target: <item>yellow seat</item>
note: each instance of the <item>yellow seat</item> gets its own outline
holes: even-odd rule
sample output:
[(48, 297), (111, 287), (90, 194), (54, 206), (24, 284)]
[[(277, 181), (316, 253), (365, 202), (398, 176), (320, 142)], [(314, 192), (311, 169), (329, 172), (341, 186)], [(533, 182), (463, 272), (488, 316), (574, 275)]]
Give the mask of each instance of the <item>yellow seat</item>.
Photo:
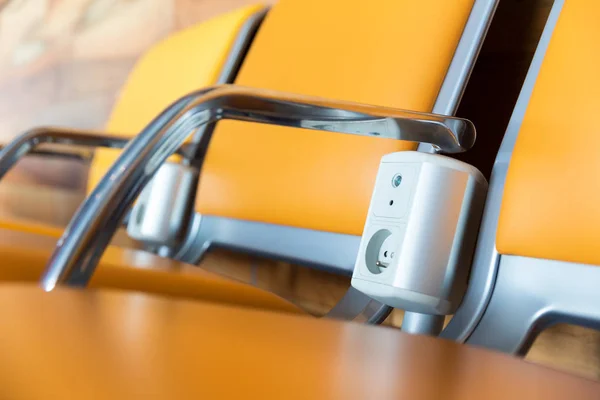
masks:
[[(600, 330), (600, 267), (600, 207), (600, 159), (597, 151), (600, 139), (594, 118), (600, 106), (600, 58), (595, 50), (600, 39), (600, 4), (592, 0), (568, 0), (555, 3), (502, 145), (490, 187), (487, 209), (473, 268), (487, 269), (495, 281), (479, 293), (479, 310), (484, 310), (468, 342), (505, 351), (524, 354), (540, 332), (547, 327), (559, 323), (580, 324)], [(479, 276), (478, 283), (487, 281)]]
[[(235, 305), (267, 309), (291, 313), (303, 313), (298, 307), (273, 294), (254, 287), (219, 276), (191, 265), (160, 257), (141, 251), (110, 247), (103, 256), (89, 286), (138, 291), (176, 297), (190, 298)], [(12, 230), (0, 229), (0, 282), (26, 282), (39, 281), (45, 266), (56, 245), (56, 239), (42, 235), (19, 232)]]
[[(138, 61), (123, 88), (106, 126), (107, 132), (132, 137), (141, 131), (157, 115), (177, 99), (195, 90), (221, 83), (227, 83), (232, 72), (227, 70), (234, 57), (239, 56), (231, 52), (243, 50), (236, 47), (236, 43), (244, 33), (244, 24), (256, 15), (264, 13), (265, 7), (257, 3), (222, 15), (172, 35), (154, 46)], [(93, 189), (99, 180), (117, 158), (119, 151), (110, 149), (98, 149), (91, 164), (87, 190)]]
[[(244, 49), (239, 47), (240, 36), (252, 33), (244, 31), (245, 25), (250, 19), (262, 14), (266, 9), (258, 3), (222, 15), (174, 34), (154, 46), (138, 61), (130, 75), (114, 108), (106, 127), (107, 133), (127, 137), (133, 137), (163, 109), (178, 98), (196, 89), (220, 83), (227, 83), (235, 67), (239, 51)], [(119, 155), (120, 150), (98, 148), (92, 161), (88, 178), (88, 189), (92, 189)], [(25, 232), (33, 232), (54, 237), (60, 237), (62, 228), (22, 220), (10, 219), (0, 219), (0, 229), (12, 229)]]
[(591, 0), (568, 0), (564, 5), (548, 49), (518, 136), (510, 163), (499, 222), (497, 244), (499, 253), (505, 254), (600, 265), (600, 247), (597, 242), (600, 235), (600, 178), (600, 158), (597, 150), (600, 144), (600, 136), (594, 120), (581, 116), (593, 116), (600, 107), (600, 80), (597, 72), (600, 65), (600, 55), (594, 49), (600, 36), (600, 26), (596, 23), (600, 17), (600, 4)]
[(0, 229), (18, 232), (36, 234), (57, 239), (61, 237), (63, 232), (62, 228), (46, 224), (38, 223), (26, 219), (14, 218), (6, 218), (0, 219)]
[(282, 399), (522, 399), (534, 397), (547, 400), (571, 398), (579, 400), (598, 399), (600, 384), (500, 354), (429, 337), (408, 335), (389, 328), (362, 326), (354, 323), (327, 321), (214, 305), (203, 302), (185, 302), (139, 294), (61, 289), (48, 293), (32, 286), (8, 285), (0, 293), (0, 321), (4, 322), (0, 331), (0, 381), (3, 397), (13, 399), (74, 398), (125, 399), (137, 398), (162, 399), (223, 398)]

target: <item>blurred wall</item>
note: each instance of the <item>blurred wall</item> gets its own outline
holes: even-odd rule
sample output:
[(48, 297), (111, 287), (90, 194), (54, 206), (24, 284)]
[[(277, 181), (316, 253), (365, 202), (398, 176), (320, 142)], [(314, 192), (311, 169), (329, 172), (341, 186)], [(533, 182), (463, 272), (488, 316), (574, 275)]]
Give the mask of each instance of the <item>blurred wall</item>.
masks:
[[(248, 0), (0, 0), (0, 143), (4, 143), (30, 127), (42, 125), (60, 125), (83, 128), (102, 129), (122, 85), (139, 55), (156, 42), (170, 33), (244, 5), (264, 1)], [(74, 163), (30, 159), (9, 177), (12, 181), (35, 182), (69, 188), (81, 187), (86, 171)]]

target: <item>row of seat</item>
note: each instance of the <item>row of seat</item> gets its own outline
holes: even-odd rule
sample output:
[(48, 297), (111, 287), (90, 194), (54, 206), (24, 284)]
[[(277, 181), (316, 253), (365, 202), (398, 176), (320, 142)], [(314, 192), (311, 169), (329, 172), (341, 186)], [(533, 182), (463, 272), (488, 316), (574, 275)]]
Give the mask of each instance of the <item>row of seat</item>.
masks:
[[(373, 13), (387, 16), (381, 27), (386, 33), (384, 41), (378, 32), (362, 33), (353, 28), (364, 18), (359, 6), (349, 4), (284, 1), (271, 8), (262, 22), (266, 9), (261, 6), (249, 6), (174, 35), (157, 45), (141, 58), (129, 77), (107, 125), (107, 130), (121, 136), (133, 136), (167, 105), (192, 90), (217, 83), (233, 82), (237, 84), (416, 110), (441, 112), (455, 109), (469, 69), (474, 61), (474, 54), (454, 54), (460, 41), (465, 48), (480, 44), (484, 32), (472, 28), (460, 38), (473, 4), (469, 1), (456, 5), (441, 5), (435, 15), (457, 15), (441, 25), (428, 12), (436, 2), (419, 7), (388, 1), (373, 4)], [(254, 125), (225, 121), (218, 125), (203, 160), (195, 210), (203, 218), (199, 228), (188, 233), (189, 250), (176, 258), (196, 265), (208, 245), (227, 246), (318, 266), (346, 274), (351, 273), (379, 157), (389, 152), (416, 148), (413, 144), (388, 140), (371, 140), (359, 137), (349, 138), (322, 132), (298, 132), (289, 128), (261, 126), (249, 131)], [(90, 168), (89, 189), (94, 188), (117, 156), (118, 150), (98, 148)], [(419, 43), (410, 44), (411, 61), (397, 55), (392, 61), (386, 52), (397, 40), (426, 25), (431, 28)], [(310, 23), (310, 37), (301, 36), (290, 38), (280, 33), (302, 31), (304, 22), (317, 12), (323, 18)], [(316, 46), (302, 63), (290, 62), (308, 42)], [(356, 59), (354, 45), (360, 42), (368, 46), (369, 56)], [(331, 33), (328, 20), (341, 20), (340, 32)], [(490, 19), (485, 17), (494, 2), (484, 1), (482, 24)], [(368, 74), (369, 84), (347, 85), (348, 80), (357, 82)], [(247, 153), (250, 143), (262, 143), (259, 148)], [(305, 159), (312, 160), (310, 170), (306, 168)], [(471, 18), (471, 25), (482, 23), (476, 18)], [(245, 52), (259, 24), (260, 29)], [(446, 74), (451, 66), (459, 72)], [(330, 36), (326, 42), (315, 39)], [(372, 62), (375, 54), (381, 62)], [(335, 42), (336, 52), (329, 52)], [(308, 185), (319, 190), (305, 190)], [(20, 229), (31, 230), (26, 224)]]
[[(600, 282), (599, 253), (594, 239), (598, 236), (597, 188), (594, 125), (586, 115), (597, 107), (600, 94), (592, 48), (600, 32), (595, 25), (600, 9), (592, 0), (568, 0), (555, 2), (500, 150), (496, 158), (467, 292), (461, 306), (441, 336), (510, 352), (524, 352), (535, 335), (543, 327), (562, 320), (600, 327), (597, 286)], [(418, 2), (378, 0), (366, 6), (346, 1), (282, 0), (268, 11), (262, 6), (247, 7), (174, 35), (157, 45), (139, 61), (124, 88), (107, 127), (109, 132), (133, 137), (167, 106), (190, 92), (219, 82), (424, 112), (454, 114), (497, 2), (492, 0), (446, 2), (433, 0)], [(198, 169), (198, 188), (186, 195), (190, 203), (184, 211), (180, 242), (166, 243), (162, 251), (180, 262), (133, 250), (109, 249), (92, 281), (95, 285), (190, 297), (296, 313), (301, 310), (286, 301), (252, 287), (208, 275), (183, 263), (197, 264), (210, 246), (223, 246), (307, 264), (347, 275), (352, 270), (379, 160), (384, 154), (405, 150), (434, 151), (431, 146), (398, 141), (225, 120), (192, 136), (193, 158), (172, 158), (170, 162)], [(7, 265), (1, 276), (11, 280), (37, 280), (55, 240), (48, 232), (9, 221), (0, 222), (3, 260)], [(89, 189), (110, 181), (105, 175), (119, 151), (98, 148), (91, 168)], [(172, 220), (174, 210), (163, 210), (167, 216), (152, 214), (143, 217)], [(374, 304), (363, 297), (355, 314)], [(356, 29), (370, 19), (378, 22), (369, 29)], [(381, 311), (373, 323), (386, 315)]]

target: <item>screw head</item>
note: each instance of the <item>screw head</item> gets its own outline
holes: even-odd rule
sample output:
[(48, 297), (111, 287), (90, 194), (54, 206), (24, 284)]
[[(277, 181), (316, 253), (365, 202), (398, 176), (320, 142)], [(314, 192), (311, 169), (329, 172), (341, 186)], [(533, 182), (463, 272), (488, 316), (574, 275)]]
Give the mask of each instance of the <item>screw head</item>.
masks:
[(392, 186), (395, 188), (399, 187), (402, 181), (402, 175), (400, 174), (396, 174), (392, 179)]

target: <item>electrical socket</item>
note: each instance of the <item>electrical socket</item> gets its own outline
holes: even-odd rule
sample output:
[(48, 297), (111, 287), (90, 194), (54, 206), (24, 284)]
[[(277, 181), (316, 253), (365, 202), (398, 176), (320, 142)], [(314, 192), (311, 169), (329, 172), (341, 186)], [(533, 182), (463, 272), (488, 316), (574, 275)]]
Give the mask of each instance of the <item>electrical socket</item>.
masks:
[(442, 315), (452, 313), (458, 305), (464, 293), (478, 227), (487, 189), (487, 181), (477, 169), (467, 164), (441, 155), (413, 152), (399, 152), (384, 156), (381, 161), (351, 283), (355, 288), (388, 305), (415, 312)]

